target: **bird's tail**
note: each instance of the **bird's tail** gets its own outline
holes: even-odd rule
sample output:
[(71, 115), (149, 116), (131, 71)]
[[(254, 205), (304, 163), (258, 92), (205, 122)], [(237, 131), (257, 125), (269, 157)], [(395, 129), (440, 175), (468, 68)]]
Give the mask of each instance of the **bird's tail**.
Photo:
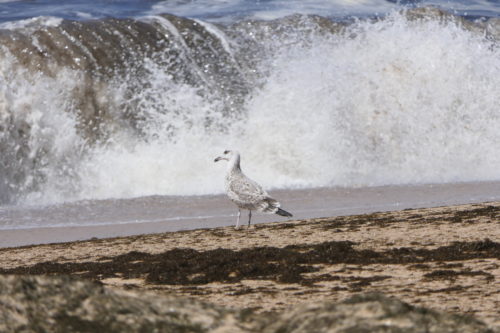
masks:
[(290, 213), (278, 207), (277, 211), (274, 213), (281, 216), (291, 217), (294, 216)]

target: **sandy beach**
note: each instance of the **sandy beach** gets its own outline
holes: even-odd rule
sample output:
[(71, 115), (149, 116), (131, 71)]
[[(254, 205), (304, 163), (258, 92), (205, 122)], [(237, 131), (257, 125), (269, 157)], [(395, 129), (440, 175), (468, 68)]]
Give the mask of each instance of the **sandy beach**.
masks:
[(132, 290), (149, 290), (156, 293), (188, 296), (229, 307), (248, 308), (263, 312), (283, 310), (297, 304), (324, 300), (339, 301), (359, 292), (380, 292), (412, 304), (455, 313), (470, 314), (494, 327), (500, 327), (500, 201), (431, 208), (406, 209), (388, 212), (326, 218), (304, 219), (260, 224), (238, 230), (230, 226), (224, 227), (71, 242), (0, 249), (0, 268), (2, 274), (68, 274), (100, 282), (112, 288)]

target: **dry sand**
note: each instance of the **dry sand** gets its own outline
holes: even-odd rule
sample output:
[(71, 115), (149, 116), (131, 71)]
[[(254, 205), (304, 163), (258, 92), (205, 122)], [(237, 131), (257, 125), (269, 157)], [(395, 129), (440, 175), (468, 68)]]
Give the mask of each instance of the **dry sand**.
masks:
[(321, 300), (338, 301), (358, 292), (378, 292), (397, 297), (409, 303), (457, 313), (471, 314), (493, 326), (500, 327), (500, 202), (408, 210), (330, 218), (322, 218), (263, 224), (237, 230), (232, 227), (225, 227), (75, 242), (0, 249), (0, 271), (4, 274), (71, 274), (102, 282), (115, 288), (144, 289), (195, 297), (227, 306), (252, 308), (262, 311), (276, 311), (300, 303)]

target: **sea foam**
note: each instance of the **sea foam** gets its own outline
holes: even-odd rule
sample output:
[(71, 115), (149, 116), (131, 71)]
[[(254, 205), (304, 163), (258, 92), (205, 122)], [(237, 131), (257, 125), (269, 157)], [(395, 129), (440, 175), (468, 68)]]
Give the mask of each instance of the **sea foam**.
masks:
[(259, 173), (264, 181), (275, 186), (363, 186), (391, 184), (458, 182), (499, 179), (500, 153), (500, 110), (498, 106), (498, 87), (500, 83), (500, 50), (498, 45), (466, 30), (454, 23), (443, 24), (435, 20), (408, 21), (404, 15), (394, 14), (387, 19), (374, 23), (360, 22), (351, 27), (342, 35), (319, 38), (310, 46), (285, 49), (273, 62), (273, 71), (263, 87), (255, 92), (248, 102), (248, 123), (242, 145), (247, 152), (248, 163), (255, 163), (254, 173)]

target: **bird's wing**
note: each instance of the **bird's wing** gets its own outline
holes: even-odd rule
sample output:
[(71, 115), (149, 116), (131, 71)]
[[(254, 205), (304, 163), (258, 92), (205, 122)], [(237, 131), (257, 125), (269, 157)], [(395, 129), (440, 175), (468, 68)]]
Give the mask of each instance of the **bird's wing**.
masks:
[(231, 179), (228, 183), (228, 194), (231, 199), (243, 203), (250, 204), (254, 204), (259, 201), (267, 197), (268, 195), (265, 190), (263, 190), (261, 186), (254, 181), (245, 176), (241, 175), (243, 176)]
[(280, 207), (280, 203), (276, 200), (270, 197), (266, 197), (257, 204), (258, 210), (268, 213), (275, 213), (278, 209)]

